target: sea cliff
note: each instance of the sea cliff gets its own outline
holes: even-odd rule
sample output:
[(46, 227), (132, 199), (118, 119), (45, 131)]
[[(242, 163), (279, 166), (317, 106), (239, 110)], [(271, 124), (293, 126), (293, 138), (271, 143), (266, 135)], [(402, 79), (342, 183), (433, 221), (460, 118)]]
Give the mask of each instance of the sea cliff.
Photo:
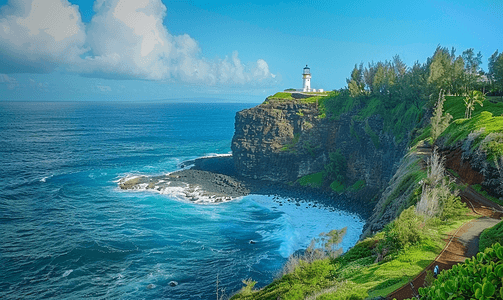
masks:
[[(384, 121), (378, 114), (365, 118), (358, 118), (358, 110), (338, 115), (326, 114), (324, 107), (318, 102), (306, 102), (302, 100), (273, 100), (267, 99), (263, 104), (237, 113), (235, 121), (235, 132), (231, 145), (236, 171), (241, 175), (249, 178), (296, 184), (301, 177), (323, 171), (330, 162), (330, 154), (337, 152), (342, 155), (344, 165), (340, 167), (344, 174), (344, 186), (350, 187), (357, 182), (364, 182), (364, 188), (353, 192), (349, 189), (345, 191), (355, 196), (372, 198), (385, 187), (397, 168), (397, 163), (405, 152), (405, 142), (397, 143), (393, 135), (384, 131)], [(320, 187), (329, 191), (332, 182), (329, 178), (325, 178)]]

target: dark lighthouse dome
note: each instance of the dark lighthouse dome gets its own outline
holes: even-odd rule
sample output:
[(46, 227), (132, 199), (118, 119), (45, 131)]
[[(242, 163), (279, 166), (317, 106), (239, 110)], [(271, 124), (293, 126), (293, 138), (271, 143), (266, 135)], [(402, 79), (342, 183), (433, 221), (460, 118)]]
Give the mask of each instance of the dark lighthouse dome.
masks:
[(310, 74), (310, 69), (307, 64), (306, 66), (303, 70), (303, 74)]

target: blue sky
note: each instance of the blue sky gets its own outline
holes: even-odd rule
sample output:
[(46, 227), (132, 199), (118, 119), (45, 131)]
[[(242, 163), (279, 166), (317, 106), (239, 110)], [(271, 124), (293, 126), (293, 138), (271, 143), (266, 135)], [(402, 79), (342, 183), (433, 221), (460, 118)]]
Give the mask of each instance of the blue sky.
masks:
[(181, 99), (187, 101), (199, 101), (203, 98), (211, 98), (217, 101), (260, 102), (268, 95), (286, 88), (301, 88), (301, 70), (307, 63), (311, 67), (313, 88), (338, 89), (343, 87), (355, 63), (391, 59), (396, 53), (410, 66), (417, 60), (422, 63), (430, 56), (438, 45), (456, 49), (458, 54), (471, 47), (483, 54), (483, 69), (487, 68), (487, 59), (496, 49), (503, 50), (503, 0), (447, 1), (324, 1), (217, 1), (103, 0), (0, 0), (0, 101), (13, 100), (71, 101), (104, 100), (149, 101), (167, 99)]

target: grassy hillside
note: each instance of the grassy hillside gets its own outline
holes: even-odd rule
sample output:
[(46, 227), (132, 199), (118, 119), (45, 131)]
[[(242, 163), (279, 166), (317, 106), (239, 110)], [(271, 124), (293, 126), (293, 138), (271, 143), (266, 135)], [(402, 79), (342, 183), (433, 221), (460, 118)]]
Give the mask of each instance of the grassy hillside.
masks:
[[(417, 185), (420, 180), (428, 180), (426, 172), (419, 167), (418, 156), (410, 156), (410, 162), (397, 172), (394, 182), (385, 194), (383, 208), (398, 204), (401, 214), (380, 232), (360, 242), (341, 257), (334, 259), (326, 258), (309, 263), (301, 260), (292, 273), (286, 274), (261, 290), (253, 291), (250, 287), (244, 288), (242, 293), (236, 295), (231, 299), (277, 299), (278, 295), (283, 299), (363, 299), (369, 297), (384, 296), (395, 290), (424, 269), (439, 253), (443, 246), (446, 233), (472, 218), (462, 213), (464, 209), (457, 205), (443, 211), (457, 212), (449, 218), (439, 216), (427, 217), (417, 213), (416, 205), (421, 196), (421, 189)], [(498, 136), (503, 133), (503, 103), (486, 102), (483, 107), (476, 107), (471, 119), (465, 119), (465, 110), (463, 97), (446, 97), (444, 112), (453, 115), (453, 120), (441, 136), (449, 143), (455, 143), (473, 136), (473, 132), (481, 132), (474, 138), (473, 147), (484, 148), (488, 153), (488, 157), (501, 157), (500, 151), (503, 140), (493, 139), (488, 143), (488, 137)], [(412, 112), (403, 105), (390, 110), (378, 99), (368, 99), (364, 101), (338, 95), (327, 99), (324, 103), (329, 118), (337, 118), (340, 114), (354, 110), (359, 112), (354, 119), (361, 120), (373, 114), (386, 114), (387, 130), (398, 129), (393, 133), (404, 134), (405, 129), (401, 126), (408, 123), (415, 124), (421, 115), (420, 110)], [(323, 173), (317, 173), (298, 180), (303, 185), (319, 186), (322, 179)], [(423, 135), (419, 135), (410, 151), (414, 152), (419, 143), (426, 139), (432, 142), (430, 135), (431, 124), (417, 131)], [(411, 128), (411, 124), (404, 127)]]
[[(401, 217), (385, 230), (372, 237), (358, 243), (344, 255), (335, 259), (326, 258), (309, 263), (301, 261), (292, 273), (286, 274), (261, 290), (255, 291), (245, 287), (242, 292), (230, 299), (277, 299), (280, 295), (282, 299), (363, 299), (369, 297), (385, 296), (404, 284), (413, 277), (422, 271), (440, 252), (443, 247), (446, 234), (472, 218), (466, 216), (445, 222), (433, 219), (425, 223), (422, 230), (411, 230), (408, 224), (425, 221), (412, 214), (410, 210), (402, 213)], [(377, 257), (385, 251), (389, 251), (380, 262), (376, 262)], [(399, 237), (404, 230), (409, 231), (410, 235)]]
[(476, 105), (472, 118), (468, 119), (464, 118), (465, 114), (465, 109), (463, 97), (446, 97), (446, 101), (444, 107), (446, 113), (453, 115), (453, 121), (440, 137), (446, 138), (446, 144), (451, 145), (469, 139), (471, 143), (470, 150), (472, 152), (480, 149), (487, 153), (487, 159), (490, 163), (497, 164), (503, 157), (503, 102), (498, 102), (494, 103), (487, 100), (483, 102), (483, 106)]

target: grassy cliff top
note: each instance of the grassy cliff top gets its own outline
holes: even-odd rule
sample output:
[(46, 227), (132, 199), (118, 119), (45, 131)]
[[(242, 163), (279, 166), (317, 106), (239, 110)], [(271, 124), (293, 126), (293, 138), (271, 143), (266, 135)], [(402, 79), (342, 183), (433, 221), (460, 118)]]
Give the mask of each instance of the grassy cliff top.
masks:
[(308, 92), (297, 92), (297, 93), (305, 95), (312, 95), (311, 97), (301, 98), (296, 98), (292, 97), (292, 92), (279, 92), (275, 94), (268, 97), (264, 103), (269, 103), (269, 101), (299, 101), (303, 103), (314, 103), (325, 97), (330, 96), (335, 96), (337, 92), (324, 92), (320, 93)]

